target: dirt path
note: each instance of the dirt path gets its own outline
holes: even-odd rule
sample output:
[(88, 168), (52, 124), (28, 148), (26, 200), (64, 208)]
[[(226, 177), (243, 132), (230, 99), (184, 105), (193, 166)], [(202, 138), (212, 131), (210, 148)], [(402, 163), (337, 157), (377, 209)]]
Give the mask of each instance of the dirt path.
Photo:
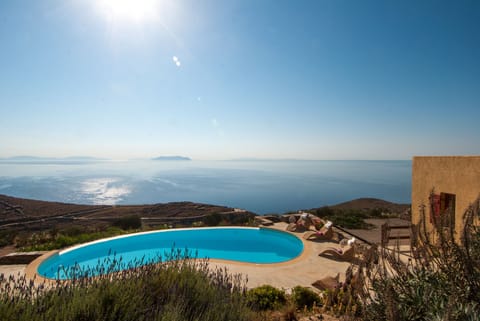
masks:
[(4, 256), (11, 253), (15, 252), (16, 250), (15, 246), (11, 245), (7, 245), (9, 246), (1, 247), (0, 250), (0, 257)]

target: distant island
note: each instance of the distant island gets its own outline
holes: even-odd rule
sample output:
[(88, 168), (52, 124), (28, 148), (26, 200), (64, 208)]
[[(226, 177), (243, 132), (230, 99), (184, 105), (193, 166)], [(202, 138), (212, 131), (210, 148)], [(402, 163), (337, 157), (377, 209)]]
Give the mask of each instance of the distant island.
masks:
[(157, 157), (151, 159), (153, 160), (158, 161), (188, 161), (192, 160), (188, 157), (180, 156), (161, 156)]

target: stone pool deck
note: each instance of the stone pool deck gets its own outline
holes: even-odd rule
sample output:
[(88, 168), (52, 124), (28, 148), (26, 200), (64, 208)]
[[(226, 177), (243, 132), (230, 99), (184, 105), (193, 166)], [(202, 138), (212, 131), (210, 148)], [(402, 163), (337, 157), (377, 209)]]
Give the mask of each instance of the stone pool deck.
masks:
[[(337, 261), (323, 257), (317, 256), (321, 251), (329, 247), (339, 247), (338, 243), (327, 241), (305, 241), (302, 237), (304, 233), (291, 233), (302, 239), (304, 246), (304, 251), (299, 257), (289, 262), (274, 264), (253, 264), (216, 260), (211, 259), (210, 263), (211, 267), (226, 267), (231, 274), (241, 274), (249, 279), (247, 285), (250, 288), (265, 284), (269, 284), (280, 288), (289, 289), (299, 285), (309, 287), (315, 281), (328, 276), (335, 276), (339, 273), (342, 280), (345, 272), (351, 263)], [(13, 275), (21, 275), (25, 274), (27, 265), (22, 264), (20, 265), (0, 265), (0, 272), (6, 276)], [(281, 230), (285, 230), (287, 223), (275, 223), (271, 228)]]

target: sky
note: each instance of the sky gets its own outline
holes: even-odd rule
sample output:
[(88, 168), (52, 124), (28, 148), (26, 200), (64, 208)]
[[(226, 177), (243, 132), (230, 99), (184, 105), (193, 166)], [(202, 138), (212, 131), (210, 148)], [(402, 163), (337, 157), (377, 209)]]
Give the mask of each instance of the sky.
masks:
[(374, 0), (99, 0), (2, 0), (0, 4), (0, 157), (27, 155), (50, 157), (89, 156), (118, 159), (147, 158), (165, 155), (182, 155), (197, 159), (276, 158), (315, 159), (409, 159), (415, 155), (480, 155), (480, 1)]

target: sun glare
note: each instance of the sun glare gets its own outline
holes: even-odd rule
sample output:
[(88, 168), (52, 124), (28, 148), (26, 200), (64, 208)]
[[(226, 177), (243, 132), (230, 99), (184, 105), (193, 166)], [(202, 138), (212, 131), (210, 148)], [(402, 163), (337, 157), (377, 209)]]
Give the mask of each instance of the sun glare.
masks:
[(157, 9), (158, 0), (100, 0), (98, 3), (99, 7), (110, 20), (129, 20), (137, 22), (142, 22), (155, 19), (157, 13)]

